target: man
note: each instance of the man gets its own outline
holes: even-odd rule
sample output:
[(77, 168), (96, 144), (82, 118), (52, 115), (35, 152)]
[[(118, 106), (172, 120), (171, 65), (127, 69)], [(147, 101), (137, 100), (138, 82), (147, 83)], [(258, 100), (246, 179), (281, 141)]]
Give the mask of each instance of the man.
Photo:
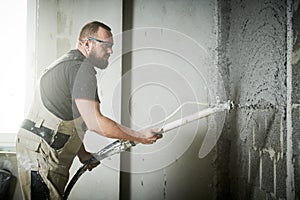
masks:
[[(160, 137), (159, 133), (160, 129), (154, 129), (142, 131), (135, 131), (119, 124), (103, 115), (100, 111), (100, 101), (98, 97), (97, 90), (96, 72), (94, 67), (105, 69), (108, 65), (108, 60), (112, 52), (113, 40), (110, 27), (100, 22), (94, 21), (85, 25), (82, 29), (80, 33), (77, 45), (77, 49), (69, 51), (50, 66), (41, 77), (35, 93), (34, 101), (27, 117), (24, 121), (19, 131), (17, 141), (17, 154), (19, 174), (23, 197), (25, 199), (62, 199), (64, 189), (69, 177), (69, 169), (76, 154), (82, 163), (93, 156), (85, 150), (82, 140), (86, 127), (90, 130), (107, 137), (112, 138), (135, 141), (145, 144), (152, 144)], [(97, 166), (100, 162), (89, 165), (89, 170)]]

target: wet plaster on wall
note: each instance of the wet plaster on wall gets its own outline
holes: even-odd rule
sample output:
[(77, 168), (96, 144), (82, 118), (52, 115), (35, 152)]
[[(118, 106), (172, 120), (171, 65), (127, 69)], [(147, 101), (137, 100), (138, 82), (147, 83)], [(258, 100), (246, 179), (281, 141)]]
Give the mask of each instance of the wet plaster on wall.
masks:
[[(229, 35), (230, 21), (230, 13), (231, 7), (230, 0), (216, 0), (215, 13), (214, 17), (215, 25), (215, 34), (217, 37), (217, 41), (215, 53), (215, 63), (218, 69), (219, 76), (223, 81), (221, 88), (216, 88), (216, 95), (223, 94), (223, 100), (229, 99), (230, 83), (228, 80), (230, 79), (229, 69), (227, 66), (227, 58), (225, 53), (227, 48), (227, 43)], [(226, 117), (222, 133), (218, 141), (215, 149), (216, 153), (213, 164), (216, 169), (216, 173), (214, 176), (214, 185), (217, 199), (229, 199), (230, 195), (229, 163), (230, 155), (228, 152), (230, 151), (230, 133), (229, 118)], [(213, 84), (218, 86), (218, 82)], [(214, 89), (217, 86), (213, 86)]]
[(293, 0), (293, 16), (292, 21), (293, 35), (293, 39), (292, 62), (291, 60), (292, 68), (292, 120), (293, 130), (292, 134), (293, 148), (294, 180), (295, 188), (295, 196), (300, 199), (300, 119), (300, 81), (299, 83), (300, 77), (300, 19), (300, 0)]
[(285, 151), (286, 119), (286, 54), (286, 8), (285, 1), (279, 0), (267, 0), (261, 1), (257, 0), (253, 1), (247, 0), (240, 1), (236, 0), (232, 0), (229, 21), (230, 25), (228, 39), (226, 43), (226, 61), (228, 66), (230, 98), (238, 104), (237, 108), (230, 116), (230, 130), (232, 134), (231, 147), (230, 178), (231, 176), (231, 194), (234, 199), (243, 199), (251, 197), (253, 199), (269, 196), (273, 198), (281, 198), (285, 197), (285, 191), (278, 187), (284, 183), (286, 174), (284, 167), (278, 168), (279, 163), (285, 162), (284, 151)]

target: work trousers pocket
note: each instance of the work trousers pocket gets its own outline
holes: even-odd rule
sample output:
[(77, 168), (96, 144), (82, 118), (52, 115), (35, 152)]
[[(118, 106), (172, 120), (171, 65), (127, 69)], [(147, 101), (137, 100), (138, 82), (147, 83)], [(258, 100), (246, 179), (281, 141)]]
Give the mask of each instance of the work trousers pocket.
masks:
[(17, 153), (18, 167), (22, 170), (29, 169), (34, 170), (38, 170), (39, 166), (38, 159), (38, 152), (40, 148), (41, 143), (41, 139), (37, 136), (25, 130), (20, 130), (17, 137), (17, 145), (16, 147)]
[(42, 158), (43, 161), (40, 161), (40, 166), (42, 167), (38, 170), (41, 172), (47, 177), (47, 179), (51, 184), (52, 185), (50, 189), (52, 190), (56, 190), (58, 194), (63, 195), (64, 189), (65, 186), (68, 180), (69, 172), (69, 168), (61, 163), (61, 161), (58, 157), (58, 151), (57, 151), (49, 146), (49, 144), (44, 141), (43, 140), (39, 148), (39, 154)]

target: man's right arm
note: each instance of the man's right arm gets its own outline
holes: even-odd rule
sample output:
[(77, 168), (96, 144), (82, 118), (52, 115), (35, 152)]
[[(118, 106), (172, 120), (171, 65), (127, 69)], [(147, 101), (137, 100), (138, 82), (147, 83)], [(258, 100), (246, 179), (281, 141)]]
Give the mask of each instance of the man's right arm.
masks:
[(127, 127), (123, 126), (112, 120), (103, 115), (100, 110), (100, 106), (99, 102), (91, 100), (85, 99), (75, 99), (76, 104), (79, 111), (81, 115), (89, 130), (93, 131), (106, 137), (139, 142), (145, 144), (152, 144), (160, 137), (154, 134), (159, 133), (160, 129), (150, 129), (142, 131), (135, 131)]

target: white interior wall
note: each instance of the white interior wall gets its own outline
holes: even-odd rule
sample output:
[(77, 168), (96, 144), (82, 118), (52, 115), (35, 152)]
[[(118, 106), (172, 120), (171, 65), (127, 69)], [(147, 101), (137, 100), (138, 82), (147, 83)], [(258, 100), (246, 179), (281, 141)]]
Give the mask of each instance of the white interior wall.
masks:
[[(179, 106), (189, 101), (195, 101), (206, 102), (210, 99), (208, 86), (205, 82), (210, 82), (209, 75), (214, 63), (213, 59), (216, 40), (214, 19), (215, 9), (214, 1), (176, 1), (172, 0), (156, 1), (133, 0), (132, 45), (131, 73), (128, 77), (131, 83), (131, 95), (122, 103), (122, 107), (128, 107), (128, 114), (131, 119), (132, 128), (139, 129), (153, 123), (158, 122), (173, 112)], [(214, 186), (213, 179), (215, 172), (212, 162), (213, 152), (202, 159), (198, 159), (198, 153), (207, 129), (207, 119), (203, 119), (165, 134), (164, 138), (153, 145), (149, 146), (141, 145), (134, 148), (126, 157), (129, 161), (123, 170), (132, 172), (128, 181), (130, 193), (127, 198), (134, 199), (214, 199)], [(204, 107), (193, 104), (184, 106), (174, 117), (158, 126), (203, 109)], [(127, 74), (122, 77), (126, 80)]]

